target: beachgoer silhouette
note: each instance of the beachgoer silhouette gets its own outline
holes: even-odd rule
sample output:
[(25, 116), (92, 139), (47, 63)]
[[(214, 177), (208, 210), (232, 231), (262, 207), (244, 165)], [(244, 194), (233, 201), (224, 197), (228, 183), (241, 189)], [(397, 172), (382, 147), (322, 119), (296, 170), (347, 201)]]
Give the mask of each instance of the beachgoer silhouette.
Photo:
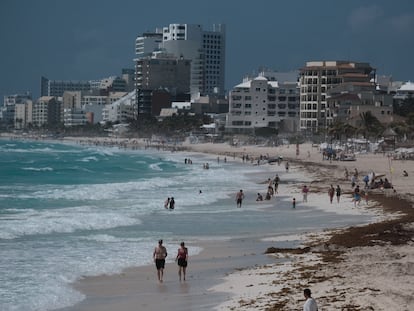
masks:
[(174, 197), (171, 197), (169, 204), (169, 207), (171, 210), (175, 208), (175, 202)]
[(236, 195), (236, 203), (238, 208), (241, 208), (242, 204), (242, 200), (244, 199), (244, 194), (242, 188)]
[(180, 247), (178, 250), (176, 258), (177, 263), (179, 267), (179, 271), (178, 272), (180, 282), (182, 279), (182, 275), (185, 282), (186, 278), (186, 270), (188, 263), (188, 250), (186, 246), (185, 248), (185, 243), (183, 242), (180, 243)]
[(158, 246), (154, 248), (153, 256), (155, 263), (157, 271), (158, 280), (159, 282), (163, 282), (163, 271), (165, 267), (165, 259), (167, 256), (167, 252), (166, 248), (161, 244), (163, 244), (163, 240), (159, 240), (158, 242)]
[(168, 197), (165, 202), (164, 205), (164, 206), (167, 210), (169, 208), (170, 198)]

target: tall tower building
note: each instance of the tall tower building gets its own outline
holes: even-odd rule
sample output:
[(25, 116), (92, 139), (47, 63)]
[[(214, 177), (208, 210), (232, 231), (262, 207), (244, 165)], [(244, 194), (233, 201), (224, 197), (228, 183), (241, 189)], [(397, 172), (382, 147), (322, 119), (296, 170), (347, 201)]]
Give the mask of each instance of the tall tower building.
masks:
[(344, 61), (312, 61), (305, 64), (307, 65), (300, 70), (300, 130), (304, 131), (317, 132), (321, 130), (326, 130), (329, 125), (332, 124), (334, 117), (333, 111), (329, 107), (327, 99), (331, 89), (341, 87), (370, 89), (375, 90), (374, 77), (375, 79), (375, 70), (367, 63)]
[(221, 24), (213, 25), (213, 30), (209, 31), (204, 31), (200, 25), (192, 24), (171, 24), (167, 27), (164, 27), (161, 32), (157, 29), (154, 33), (146, 33), (136, 39), (136, 53), (137, 59), (143, 57), (148, 56), (151, 50), (156, 51), (159, 49), (169, 54), (173, 55), (178, 59), (185, 59), (191, 61), (190, 86), (190, 92), (193, 98), (202, 95), (218, 94), (220, 95), (224, 94), (225, 76), (225, 25)]

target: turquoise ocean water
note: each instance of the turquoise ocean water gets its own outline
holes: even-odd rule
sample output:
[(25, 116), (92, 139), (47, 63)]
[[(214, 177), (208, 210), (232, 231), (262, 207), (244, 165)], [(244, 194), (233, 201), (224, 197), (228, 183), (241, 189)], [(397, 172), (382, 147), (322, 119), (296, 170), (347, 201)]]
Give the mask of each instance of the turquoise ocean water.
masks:
[[(152, 250), (159, 238), (163, 238), (167, 247), (175, 248), (182, 239), (191, 245), (190, 251), (193, 255), (201, 250), (197, 245), (199, 241), (227, 239), (234, 237), (290, 234), (302, 231), (362, 222), (367, 220), (360, 216), (342, 216), (339, 220), (337, 215), (310, 208), (292, 213), (289, 201), (280, 200), (275, 208), (274, 202), (259, 204), (255, 203), (255, 194), (265, 188), (253, 176), (264, 176), (267, 169), (270, 178), (276, 172), (268, 166), (255, 166), (231, 159), (217, 162), (215, 157), (206, 155), (163, 152), (155, 150), (128, 150), (106, 147), (84, 146), (51, 142), (0, 140), (0, 310), (53, 310), (73, 305), (84, 298), (82, 294), (71, 288), (70, 284), (83, 276), (120, 272), (124, 268), (152, 263)], [(234, 194), (240, 189), (245, 189), (246, 197), (242, 209), (235, 208)], [(174, 196), (177, 205), (174, 211), (166, 210), (163, 205), (167, 196)], [(193, 165), (184, 164), (184, 158), (192, 158)], [(210, 170), (203, 169), (203, 163), (210, 163)]]

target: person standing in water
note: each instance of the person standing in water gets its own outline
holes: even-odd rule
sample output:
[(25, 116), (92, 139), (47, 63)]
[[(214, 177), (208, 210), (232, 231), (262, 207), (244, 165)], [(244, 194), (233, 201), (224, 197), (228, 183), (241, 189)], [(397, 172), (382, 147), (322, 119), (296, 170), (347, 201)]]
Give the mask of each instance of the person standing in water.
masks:
[(186, 279), (186, 270), (188, 263), (188, 250), (186, 246), (185, 248), (185, 243), (181, 241), (176, 258), (177, 263), (179, 267), (179, 271), (178, 272), (180, 282), (182, 279), (182, 275), (184, 282)]
[(174, 197), (171, 197), (170, 201), (169, 202), (169, 209), (172, 210), (175, 208), (175, 202)]
[(164, 206), (167, 210), (169, 208), (170, 198), (171, 197), (168, 197), (165, 202), (164, 205)]
[(244, 199), (244, 194), (242, 188), (236, 195), (236, 203), (238, 208), (241, 208), (242, 204), (242, 200)]

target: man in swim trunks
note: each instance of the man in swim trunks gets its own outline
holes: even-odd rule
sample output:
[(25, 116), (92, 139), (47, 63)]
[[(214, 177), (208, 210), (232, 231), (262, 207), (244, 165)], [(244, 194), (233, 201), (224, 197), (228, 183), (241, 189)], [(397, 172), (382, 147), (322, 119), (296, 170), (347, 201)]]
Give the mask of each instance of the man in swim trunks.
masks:
[(243, 190), (240, 190), (236, 195), (236, 203), (238, 208), (241, 208), (242, 204), (242, 200), (244, 199), (244, 195)]
[(157, 270), (157, 274), (159, 282), (163, 282), (163, 271), (165, 267), (165, 259), (167, 256), (167, 252), (166, 248), (161, 244), (163, 244), (163, 240), (159, 240), (158, 242), (158, 246), (154, 248), (153, 256)]

